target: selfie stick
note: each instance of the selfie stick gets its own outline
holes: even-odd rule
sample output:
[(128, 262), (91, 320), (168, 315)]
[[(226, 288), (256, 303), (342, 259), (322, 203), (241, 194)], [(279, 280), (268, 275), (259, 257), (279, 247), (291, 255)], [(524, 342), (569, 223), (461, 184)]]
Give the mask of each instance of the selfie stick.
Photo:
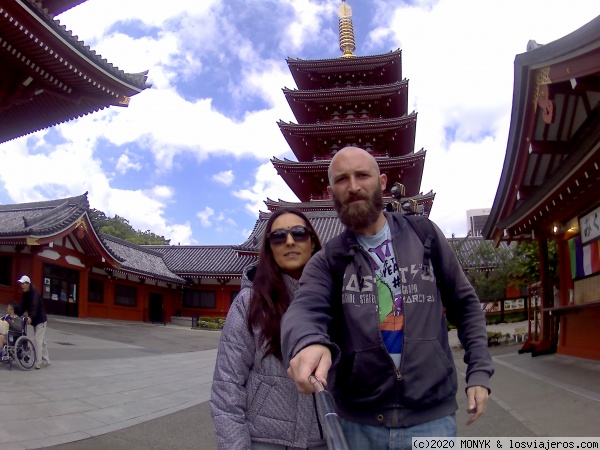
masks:
[(343, 433), (339, 417), (336, 412), (334, 402), (332, 396), (324, 387), (321, 381), (313, 375), (309, 379), (315, 390), (315, 397), (319, 416), (324, 429), (328, 450), (351, 450)]

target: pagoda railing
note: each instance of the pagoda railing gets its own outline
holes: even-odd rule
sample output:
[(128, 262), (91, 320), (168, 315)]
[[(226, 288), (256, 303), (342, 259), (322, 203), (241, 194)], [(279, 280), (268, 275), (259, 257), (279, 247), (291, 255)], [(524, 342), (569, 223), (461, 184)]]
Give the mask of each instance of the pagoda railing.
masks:
[(312, 201), (329, 201), (330, 199), (330, 197), (328, 193), (325, 193), (321, 194), (311, 194), (310, 199)]

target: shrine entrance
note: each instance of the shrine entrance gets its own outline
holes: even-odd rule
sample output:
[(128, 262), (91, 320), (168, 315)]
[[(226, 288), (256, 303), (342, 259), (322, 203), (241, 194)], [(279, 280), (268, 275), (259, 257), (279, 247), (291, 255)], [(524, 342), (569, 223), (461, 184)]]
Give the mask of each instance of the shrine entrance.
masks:
[(41, 294), (43, 299), (47, 314), (59, 315), (73, 317), (78, 317), (78, 295), (79, 275), (78, 271), (55, 265), (49, 264), (44, 264), (43, 269), (43, 285), (41, 289)]

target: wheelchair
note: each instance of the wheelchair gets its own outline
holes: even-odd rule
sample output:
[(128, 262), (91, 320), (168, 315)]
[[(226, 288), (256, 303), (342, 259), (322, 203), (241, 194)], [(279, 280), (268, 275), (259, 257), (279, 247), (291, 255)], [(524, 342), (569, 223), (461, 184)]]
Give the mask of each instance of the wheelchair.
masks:
[(4, 348), (3, 356), (0, 362), (3, 364), (8, 364), (10, 369), (12, 370), (12, 366), (15, 361), (22, 370), (29, 370), (33, 368), (36, 362), (36, 350), (33, 341), (27, 337), (27, 317), (21, 317), (22, 325), (21, 332), (17, 332), (12, 330), (8, 331), (6, 344)]

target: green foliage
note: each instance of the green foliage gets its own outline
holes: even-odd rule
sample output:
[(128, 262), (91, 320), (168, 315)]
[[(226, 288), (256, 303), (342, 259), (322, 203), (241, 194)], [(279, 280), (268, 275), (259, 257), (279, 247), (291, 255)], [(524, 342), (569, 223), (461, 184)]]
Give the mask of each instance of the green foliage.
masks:
[[(540, 281), (539, 259), (538, 246), (537, 241), (523, 241), (516, 247), (514, 256), (513, 271), (512, 275), (514, 279), (518, 280), (518, 285), (525, 286)], [(558, 268), (558, 247), (555, 241), (551, 240), (548, 243), (548, 252), (549, 274), (552, 279), (557, 278)]]
[(101, 211), (91, 208), (89, 211), (89, 216), (93, 223), (101, 232), (124, 240), (139, 245), (170, 245), (170, 240), (151, 232), (150, 230), (143, 231), (134, 229), (125, 218), (115, 215), (114, 218), (109, 218)]
[(198, 324), (198, 329), (206, 329), (219, 330), (223, 328), (225, 322), (225, 318), (216, 317), (218, 318), (208, 317), (199, 317)]
[[(492, 241), (481, 240), (477, 241), (470, 241), (471, 245), (468, 250), (465, 250), (467, 239), (455, 239), (450, 242), (467, 277), (474, 287), (481, 301), (486, 302), (501, 300), (505, 299), (505, 288), (511, 285), (518, 287), (527, 286), (540, 280), (538, 246), (537, 241), (525, 241), (517, 245), (513, 244), (509, 246), (502, 244), (495, 248)], [(558, 264), (558, 250), (556, 242), (548, 241), (549, 272), (552, 278), (556, 277)]]
[(471, 244), (466, 250), (467, 239), (451, 241), (451, 244), (467, 277), (475, 289), (479, 298), (483, 302), (494, 301), (504, 299), (506, 287), (512, 283), (512, 273), (511, 266), (513, 258), (513, 253), (511, 248), (505, 245), (495, 247), (491, 241), (482, 240), (472, 240), (468, 242)]

